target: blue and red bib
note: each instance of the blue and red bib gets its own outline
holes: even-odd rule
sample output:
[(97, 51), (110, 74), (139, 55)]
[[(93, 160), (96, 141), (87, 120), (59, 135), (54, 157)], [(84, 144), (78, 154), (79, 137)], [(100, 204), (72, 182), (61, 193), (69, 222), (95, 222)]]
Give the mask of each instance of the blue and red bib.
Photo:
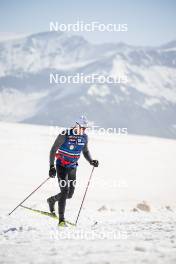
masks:
[(65, 141), (56, 152), (56, 165), (58, 165), (69, 168), (74, 168), (79, 164), (77, 163), (80, 157), (82, 151), (84, 147), (87, 143), (87, 136), (86, 134), (80, 135), (76, 135), (74, 134), (72, 128), (71, 130), (67, 130), (65, 137)]

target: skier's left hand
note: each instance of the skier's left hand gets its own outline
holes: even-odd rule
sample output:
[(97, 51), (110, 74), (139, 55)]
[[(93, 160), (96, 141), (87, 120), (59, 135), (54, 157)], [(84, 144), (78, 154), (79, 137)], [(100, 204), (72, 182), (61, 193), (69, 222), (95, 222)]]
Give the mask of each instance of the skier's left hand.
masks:
[(98, 167), (99, 165), (99, 161), (97, 160), (93, 160), (89, 163), (95, 167)]

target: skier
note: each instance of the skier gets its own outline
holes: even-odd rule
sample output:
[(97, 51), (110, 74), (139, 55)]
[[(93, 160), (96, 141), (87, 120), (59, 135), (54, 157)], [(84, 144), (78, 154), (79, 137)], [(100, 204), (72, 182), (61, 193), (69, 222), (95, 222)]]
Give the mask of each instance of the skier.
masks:
[[(78, 160), (82, 151), (84, 156), (89, 163), (95, 167), (98, 167), (99, 163), (98, 160), (92, 160), (88, 147), (88, 137), (85, 133), (85, 131), (88, 126), (88, 122), (85, 116), (81, 116), (76, 122), (74, 127), (63, 131), (59, 134), (54, 143), (51, 149), (50, 154), (50, 162), (49, 177), (55, 177), (57, 172), (58, 181), (60, 189), (60, 193), (54, 196), (49, 197), (47, 200), (49, 207), (51, 213), (55, 214), (55, 202), (59, 201), (58, 202), (59, 220), (59, 226), (66, 226), (64, 215), (66, 203), (66, 199), (72, 198), (75, 189), (76, 177), (76, 172), (78, 164)], [(56, 169), (54, 163), (56, 157)]]

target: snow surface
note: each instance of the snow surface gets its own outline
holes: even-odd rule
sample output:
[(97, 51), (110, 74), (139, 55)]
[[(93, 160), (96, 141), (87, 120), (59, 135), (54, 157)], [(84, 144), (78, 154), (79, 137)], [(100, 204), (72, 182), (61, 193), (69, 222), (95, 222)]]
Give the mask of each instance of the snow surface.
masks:
[[(1, 161), (0, 166), (1, 174), (0, 197), (0, 263), (130, 263), (176, 263), (176, 195), (175, 191), (176, 181), (176, 165), (175, 161), (176, 153), (176, 141), (167, 139), (138, 136), (98, 135), (89, 133), (90, 142), (89, 144), (92, 155), (100, 160), (100, 167), (95, 169), (79, 222), (78, 227), (58, 228), (57, 221), (46, 216), (42, 216), (21, 208), (8, 217), (8, 213), (37, 186), (48, 177), (48, 157), (49, 151), (58, 131), (53, 132), (52, 128), (45, 126), (40, 126), (4, 123), (0, 122), (0, 147)], [(76, 218), (81, 201), (91, 169), (90, 165), (81, 157), (77, 175), (77, 184), (74, 197), (67, 202), (66, 218), (74, 222)], [(46, 198), (58, 192), (57, 179), (50, 179), (47, 183), (24, 204), (39, 209), (47, 210)], [(145, 200), (149, 205), (152, 211), (148, 212), (140, 211), (136, 212), (132, 210), (136, 205)]]

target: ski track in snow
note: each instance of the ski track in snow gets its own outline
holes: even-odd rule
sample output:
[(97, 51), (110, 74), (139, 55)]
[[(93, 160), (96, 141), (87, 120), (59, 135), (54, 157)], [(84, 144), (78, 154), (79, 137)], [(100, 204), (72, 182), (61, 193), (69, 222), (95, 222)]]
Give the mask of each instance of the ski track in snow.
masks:
[[(1, 163), (0, 167), (2, 174), (0, 190), (0, 203), (1, 207), (0, 222), (0, 264), (33, 263), (41, 264), (70, 263), (130, 263), (159, 263), (176, 264), (176, 211), (173, 187), (175, 183), (175, 164), (174, 159), (175, 141), (141, 137), (118, 138), (117, 143), (120, 150), (120, 154), (123, 158), (122, 148), (128, 150), (125, 157), (129, 166), (125, 168), (118, 167), (118, 172), (126, 176), (129, 172), (129, 167), (132, 171), (135, 166), (135, 159), (141, 144), (146, 156), (147, 164), (156, 173), (156, 179), (149, 176), (149, 170), (143, 171), (142, 179), (140, 183), (141, 168), (138, 163), (139, 172), (126, 178), (127, 184), (133, 178), (140, 187), (133, 190), (133, 186), (129, 185), (128, 189), (108, 189), (100, 185), (98, 191), (93, 187), (97, 182), (97, 178), (107, 179), (107, 172), (105, 167), (96, 170), (93, 176), (94, 185), (90, 185), (87, 197), (77, 227), (57, 228), (57, 220), (27, 210), (19, 207), (11, 216), (7, 215), (16, 205), (21, 200), (35, 188), (44, 178), (48, 169), (48, 152), (54, 137), (49, 136), (49, 131), (48, 127), (17, 124), (10, 124), (0, 123), (0, 143)], [(77, 176), (85, 175), (85, 180), (80, 187), (78, 184), (74, 198), (67, 202), (66, 218), (74, 223), (78, 211), (90, 168), (85, 161), (81, 159), (81, 166)], [(37, 209), (47, 210), (46, 198), (57, 190), (57, 184), (53, 178), (49, 183), (44, 186), (24, 204)], [(98, 149), (92, 148), (91, 153), (95, 151), (100, 160), (107, 159), (106, 153), (102, 152), (101, 146), (105, 144), (106, 149), (113, 147), (116, 140), (113, 135), (106, 139), (99, 139), (90, 135), (90, 139), (95, 143)], [(132, 212), (131, 209), (136, 206), (136, 203), (147, 197), (150, 202), (151, 212)], [(160, 172), (156, 158), (155, 145), (161, 150), (157, 158), (164, 166)], [(131, 147), (133, 141), (137, 149), (135, 155), (131, 155)], [(168, 147), (167, 159), (164, 155), (165, 164), (161, 157), (166, 153), (162, 151), (162, 146), (165, 151)], [(152, 145), (152, 154), (148, 156), (148, 144)], [(157, 180), (156, 198), (152, 188)], [(164, 177), (166, 170), (168, 182), (164, 181)], [(163, 193), (162, 180), (165, 186), (165, 194)], [(98, 210), (102, 205), (106, 206), (102, 211)], [(165, 205), (171, 205), (171, 209), (166, 209)], [(158, 173), (160, 173), (160, 181), (158, 181)], [(162, 196), (166, 200), (163, 204)], [(123, 197), (121, 192), (126, 193)], [(148, 187), (153, 182), (153, 186)]]

